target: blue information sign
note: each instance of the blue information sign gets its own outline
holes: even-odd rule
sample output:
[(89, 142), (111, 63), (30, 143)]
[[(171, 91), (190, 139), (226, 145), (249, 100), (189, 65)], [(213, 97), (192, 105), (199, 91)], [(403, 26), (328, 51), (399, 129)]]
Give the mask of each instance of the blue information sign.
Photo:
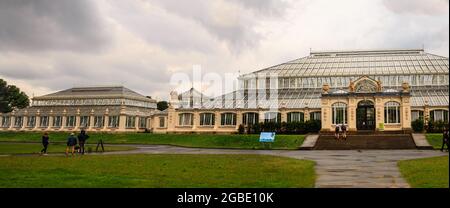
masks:
[(260, 137), (260, 142), (274, 142), (275, 136), (275, 132), (261, 132)]

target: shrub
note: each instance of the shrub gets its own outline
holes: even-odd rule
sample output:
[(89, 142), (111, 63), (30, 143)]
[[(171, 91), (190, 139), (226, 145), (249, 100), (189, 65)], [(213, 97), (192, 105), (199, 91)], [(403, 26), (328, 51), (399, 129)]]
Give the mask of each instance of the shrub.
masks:
[(310, 120), (306, 122), (306, 129), (308, 133), (316, 133), (320, 131), (321, 129), (321, 121), (319, 120)]
[(280, 124), (280, 128), (278, 133), (283, 134), (288, 134), (287, 129), (287, 122), (283, 122)]
[(244, 134), (245, 133), (245, 129), (243, 125), (241, 123), (238, 128), (238, 133), (240, 134)]
[(424, 128), (424, 121), (421, 119), (416, 119), (415, 121), (411, 122), (411, 126), (415, 133), (416, 132), (423, 132)]
[(319, 120), (309, 120), (311, 121), (303, 122), (288, 122), (290, 123), (284, 122), (280, 123), (274, 122), (256, 123), (258, 124), (249, 125), (247, 128), (247, 133), (252, 134), (258, 134), (261, 132), (275, 132), (278, 134), (296, 134), (315, 133), (319, 132), (321, 128), (321, 121)]
[(305, 134), (306, 132), (306, 126), (304, 122), (291, 122), (286, 124), (286, 133), (289, 134)]
[(252, 125), (248, 125), (247, 129), (247, 133), (250, 134), (259, 134), (261, 131), (261, 125), (260, 123), (256, 123)]
[(429, 121), (427, 126), (426, 129), (427, 133), (442, 133), (445, 127), (448, 127), (448, 123), (443, 121)]

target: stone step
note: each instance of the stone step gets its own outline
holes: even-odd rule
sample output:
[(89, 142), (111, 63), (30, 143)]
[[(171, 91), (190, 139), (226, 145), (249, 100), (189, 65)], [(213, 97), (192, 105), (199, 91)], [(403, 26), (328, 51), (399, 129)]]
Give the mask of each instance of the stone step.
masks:
[[(390, 135), (395, 134), (393, 135), (404, 134), (408, 134), (412, 132), (406, 130), (388, 131), (381, 131), (363, 130), (359, 130), (357, 131), (348, 131), (347, 134), (350, 135)], [(334, 135), (334, 131), (322, 131), (324, 132), (320, 132), (320, 135)]]
[(337, 140), (331, 135), (320, 135), (313, 149), (316, 150), (348, 150), (371, 149), (416, 149), (416, 145), (410, 134), (403, 134), (389, 135), (385, 135), (348, 135), (346, 140)]

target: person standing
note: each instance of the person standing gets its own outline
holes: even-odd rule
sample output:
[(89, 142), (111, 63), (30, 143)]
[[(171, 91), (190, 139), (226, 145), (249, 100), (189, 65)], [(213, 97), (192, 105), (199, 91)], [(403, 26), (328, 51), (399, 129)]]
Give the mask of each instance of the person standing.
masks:
[(71, 133), (67, 140), (66, 155), (67, 157), (70, 149), (73, 157), (75, 150), (75, 145), (77, 144), (77, 140), (74, 133)]
[(443, 132), (443, 141), (441, 149), (442, 153), (444, 151), (444, 147), (445, 145), (447, 146), (447, 150), (448, 152), (449, 138), (449, 131), (448, 127), (446, 127)]
[(341, 127), (342, 132), (342, 136), (343, 140), (346, 140), (347, 138), (347, 128), (345, 124), (342, 124)]
[(49, 137), (47, 132), (46, 131), (42, 137), (42, 142), (43, 148), (40, 153), (44, 155), (47, 155), (47, 150), (49, 143)]
[(339, 124), (337, 124), (335, 128), (335, 139), (338, 140), (339, 140), (339, 137), (340, 135), (339, 136), (341, 129)]
[(86, 132), (83, 128), (78, 136), (78, 139), (80, 150), (79, 150), (81, 154), (84, 154), (85, 150), (85, 144), (86, 140), (90, 137), (86, 134)]

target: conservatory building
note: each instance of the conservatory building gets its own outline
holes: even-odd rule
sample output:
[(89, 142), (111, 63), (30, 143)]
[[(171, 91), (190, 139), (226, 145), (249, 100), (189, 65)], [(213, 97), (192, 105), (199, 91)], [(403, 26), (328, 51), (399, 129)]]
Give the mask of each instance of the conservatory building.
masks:
[(183, 93), (171, 92), (168, 112), (155, 118), (153, 129), (157, 132), (170, 132), (174, 133), (191, 132), (232, 133), (237, 131), (240, 125), (246, 126), (263, 122), (300, 122), (310, 120), (321, 120), (322, 131), (332, 131), (337, 124), (346, 124), (350, 131), (411, 131), (411, 121), (418, 120), (448, 122), (449, 92), (449, 63), (448, 58), (426, 52), (422, 49), (413, 50), (403, 49), (397, 50), (321, 51), (314, 51), (308, 56), (240, 76), (238, 90), (218, 97), (211, 98), (194, 89)]
[(10, 113), (0, 114), (0, 130), (9, 131), (77, 131), (83, 129), (90, 131), (105, 131), (112, 132), (143, 131), (150, 127), (150, 120), (156, 108), (156, 101), (122, 86), (110, 86), (106, 87), (77, 87), (38, 97), (33, 97), (31, 107), (14, 111)]

